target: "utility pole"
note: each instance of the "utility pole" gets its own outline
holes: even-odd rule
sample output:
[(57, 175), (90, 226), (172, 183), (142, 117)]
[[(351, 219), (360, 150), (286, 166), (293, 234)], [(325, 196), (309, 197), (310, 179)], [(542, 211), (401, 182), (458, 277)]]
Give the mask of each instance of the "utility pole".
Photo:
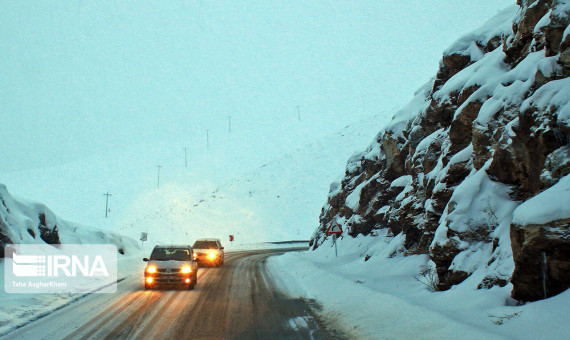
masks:
[(184, 147), (185, 161), (185, 166), (187, 169), (187, 147)]
[(160, 188), (160, 171), (162, 167), (161, 165), (157, 165), (158, 171), (157, 184), (157, 188)]
[(207, 140), (207, 150), (209, 150), (209, 130), (206, 130)]
[(299, 105), (295, 106), (297, 107), (298, 115), (298, 120), (301, 121), (300, 108), (300, 106)]
[(108, 216), (108, 207), (109, 197), (112, 196), (109, 192), (106, 193), (102, 195), (106, 196), (106, 203), (105, 214), (105, 218), (109, 217)]
[(232, 116), (228, 116), (229, 122), (229, 133), (233, 132), (232, 131), (231, 118), (231, 117)]

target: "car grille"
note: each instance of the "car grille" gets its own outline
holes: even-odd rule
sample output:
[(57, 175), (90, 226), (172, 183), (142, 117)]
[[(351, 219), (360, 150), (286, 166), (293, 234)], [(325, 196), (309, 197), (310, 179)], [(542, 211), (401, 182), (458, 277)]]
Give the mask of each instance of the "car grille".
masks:
[(159, 269), (161, 268), (157, 269), (157, 273), (170, 274), (178, 274), (180, 271), (180, 269), (173, 268), (163, 269)]
[(186, 278), (190, 278), (186, 275), (184, 275), (180, 273), (178, 269), (158, 269), (156, 274), (153, 276), (156, 283), (165, 283), (163, 284), (172, 283), (185, 283)]

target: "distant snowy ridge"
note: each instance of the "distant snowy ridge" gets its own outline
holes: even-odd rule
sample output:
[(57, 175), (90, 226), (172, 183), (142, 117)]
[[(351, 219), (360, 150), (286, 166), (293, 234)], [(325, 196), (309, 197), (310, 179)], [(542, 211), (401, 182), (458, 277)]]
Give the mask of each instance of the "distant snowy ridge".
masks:
[(4, 257), (4, 248), (6, 244), (115, 244), (122, 253), (138, 248), (138, 244), (134, 239), (110, 232), (91, 227), (80, 225), (63, 220), (54, 214), (49, 208), (42, 204), (13, 197), (8, 191), (5, 185), (0, 184), (0, 257)]
[[(512, 297), (525, 301), (531, 301), (558, 294), (570, 287), (570, 274), (565, 270), (570, 264), (570, 213), (568, 180), (570, 171), (570, 28), (570, 2), (566, 0), (548, 1), (523, 0), (499, 13), (477, 30), (459, 39), (444, 52), (437, 76), (417, 92), (415, 98), (399, 112), (366, 150), (350, 158), (342, 182), (333, 185), (320, 219), (321, 223), (310, 242), (314, 250), (327, 240), (326, 228), (333, 220), (344, 224), (345, 236), (378, 235), (375, 230), (388, 228), (388, 237), (400, 234), (405, 238), (400, 250), (407, 254), (429, 254), (429, 264), (437, 274), (437, 289), (444, 290), (461, 283), (476, 272), (482, 279), (474, 286), (480, 289), (513, 284)], [(372, 256), (363, 250), (362, 257)]]
[[(228, 249), (242, 248), (261, 241), (287, 241), (295, 239), (308, 239), (310, 235), (306, 230), (312, 230), (318, 222), (318, 217), (323, 201), (323, 192), (328, 191), (328, 182), (335, 179), (344, 166), (344, 160), (356, 151), (378, 129), (389, 119), (387, 114), (382, 113), (346, 125), (342, 130), (329, 132), (326, 136), (287, 152), (269, 155), (264, 163), (257, 165), (250, 161), (240, 167), (252, 166), (247, 170), (232, 169), (236, 174), (228, 173), (224, 181), (209, 185), (199, 185), (202, 178), (197, 176), (181, 176), (179, 183), (168, 183), (157, 190), (141, 197), (134, 202), (125, 219), (118, 222), (114, 227), (118, 233), (137, 238), (141, 231), (148, 232), (148, 240), (145, 245), (184, 241), (192, 244), (196, 238), (211, 237), (220, 238)], [(230, 234), (236, 238), (232, 244), (227, 240)], [(293, 134), (290, 139), (298, 139)]]

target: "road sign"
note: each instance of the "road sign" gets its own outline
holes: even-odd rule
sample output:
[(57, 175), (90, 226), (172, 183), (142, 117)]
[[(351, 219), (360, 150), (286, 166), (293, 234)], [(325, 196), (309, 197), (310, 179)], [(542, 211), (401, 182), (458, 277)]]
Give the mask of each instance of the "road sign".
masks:
[(336, 222), (331, 222), (326, 232), (328, 235), (333, 234), (342, 234), (343, 231), (341, 225)]
[(234, 241), (234, 235), (229, 235), (229, 241), (232, 242)]
[(333, 235), (333, 241), (335, 248), (335, 256), (338, 256), (336, 239), (338, 234), (342, 234), (343, 231), (341, 226), (338, 222), (334, 221), (336, 222), (331, 222), (326, 232), (327, 235)]
[(144, 232), (141, 232), (141, 235), (140, 240), (144, 242), (144, 241), (148, 241), (147, 240), (148, 233)]

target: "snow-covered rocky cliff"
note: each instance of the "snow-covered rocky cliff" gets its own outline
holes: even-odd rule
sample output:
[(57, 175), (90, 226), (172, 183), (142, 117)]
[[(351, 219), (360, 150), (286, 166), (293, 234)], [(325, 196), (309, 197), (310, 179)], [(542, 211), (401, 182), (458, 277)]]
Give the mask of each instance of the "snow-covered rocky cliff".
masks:
[(416, 92), (414, 99), (397, 114), (366, 150), (350, 158), (344, 178), (333, 185), (320, 217), (320, 225), (312, 237), (311, 246), (316, 250), (328, 237), (325, 232), (332, 222), (340, 223), (344, 228), (344, 237), (385, 235), (374, 230), (388, 229), (387, 236), (405, 236), (401, 251), (407, 254), (429, 254), (431, 266), (437, 274), (437, 288), (443, 290), (462, 282), (477, 270), (483, 278), (476, 287), (482, 289), (513, 283), (512, 297), (519, 300), (531, 301), (558, 294), (570, 287), (570, 94), (570, 0), (518, 0), (517, 5), (503, 10), (477, 30), (462, 37), (445, 51), (436, 77)]
[(0, 258), (4, 256), (4, 245), (9, 244), (101, 244), (105, 243), (115, 244), (122, 254), (138, 248), (138, 244), (134, 239), (114, 233), (76, 224), (62, 219), (55, 215), (49, 208), (42, 204), (13, 197), (4, 185), (0, 183)]

